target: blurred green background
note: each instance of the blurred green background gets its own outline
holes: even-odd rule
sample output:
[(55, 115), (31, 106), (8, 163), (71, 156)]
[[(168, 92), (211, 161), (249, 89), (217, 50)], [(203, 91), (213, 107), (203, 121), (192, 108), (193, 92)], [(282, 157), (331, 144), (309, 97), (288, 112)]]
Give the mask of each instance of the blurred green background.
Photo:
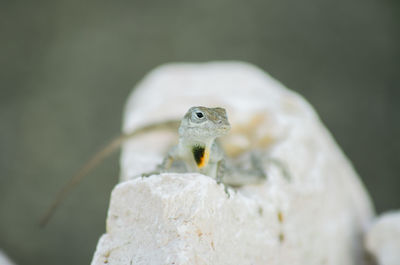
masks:
[(2, 0), (0, 4), (0, 136), (0, 247), (19, 265), (74, 264), (89, 264), (98, 239), (105, 229), (105, 218), (110, 192), (118, 177), (118, 157), (114, 156), (97, 169), (75, 190), (58, 211), (46, 229), (40, 230), (37, 225), (39, 218), (62, 185), (93, 153), (120, 131), (123, 106), (131, 89), (148, 71), (162, 63), (173, 61), (244, 60), (259, 66), (290, 88), (304, 95), (313, 105), (359, 172), (375, 203), (378, 212), (400, 207), (400, 84), (399, 80), (400, 68), (400, 8), (398, 0), (316, 0), (290, 1), (281, 0), (247, 1), (238, 0), (168, 1), (12, 1)]

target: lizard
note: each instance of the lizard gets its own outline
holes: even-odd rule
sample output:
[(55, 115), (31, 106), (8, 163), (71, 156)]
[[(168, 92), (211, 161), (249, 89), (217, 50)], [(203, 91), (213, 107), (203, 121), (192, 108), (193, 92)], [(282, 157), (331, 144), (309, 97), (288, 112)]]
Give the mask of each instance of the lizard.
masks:
[(229, 123), (225, 109), (220, 107), (212, 108), (197, 106), (189, 109), (184, 116), (181, 121), (173, 120), (150, 124), (139, 128), (127, 134), (123, 134), (112, 141), (85, 164), (61, 190), (41, 220), (40, 225), (44, 226), (49, 220), (58, 206), (73, 187), (77, 185), (87, 173), (111, 153), (116, 150), (127, 140), (139, 134), (158, 129), (174, 129), (178, 127), (179, 140), (177, 145), (170, 149), (162, 163), (158, 166), (156, 170), (142, 175), (144, 177), (165, 172), (175, 172), (180, 170), (176, 163), (183, 162), (184, 172), (197, 172), (212, 177), (219, 183), (223, 183), (227, 193), (227, 185), (235, 187), (250, 184), (257, 184), (266, 179), (266, 176), (259, 160), (253, 153), (251, 157), (252, 170), (244, 170), (239, 167), (236, 167), (232, 161), (227, 159), (222, 149), (216, 139), (227, 134), (231, 127)]
[(266, 175), (262, 167), (260, 159), (253, 153), (250, 154), (250, 159), (251, 169), (245, 169), (237, 165), (225, 155), (223, 150), (216, 139), (229, 133), (231, 127), (225, 109), (220, 107), (212, 108), (197, 106), (189, 109), (184, 116), (181, 122), (178, 130), (179, 136), (179, 140), (177, 145), (171, 148), (164, 160), (158, 167), (158, 170), (142, 175), (146, 177), (155, 174), (159, 174), (163, 172), (177, 172), (177, 167), (171, 167), (175, 161), (182, 161), (185, 168), (183, 172), (197, 172), (214, 178), (218, 184), (222, 183), (225, 184), (225, 190), (229, 196), (227, 186), (237, 187), (249, 184), (257, 184), (266, 179)]
[(183, 162), (186, 172), (198, 172), (216, 179), (219, 184), (222, 179), (222, 175), (224, 154), (220, 146), (216, 141), (216, 138), (227, 134), (231, 127), (227, 118), (226, 110), (222, 108), (210, 108), (199, 106), (188, 109), (181, 122), (178, 130), (179, 138), (178, 144), (170, 149), (161, 165), (158, 166), (158, 171), (154, 171), (141, 176), (147, 176), (164, 172), (173, 171), (172, 166), (175, 161), (179, 161)]

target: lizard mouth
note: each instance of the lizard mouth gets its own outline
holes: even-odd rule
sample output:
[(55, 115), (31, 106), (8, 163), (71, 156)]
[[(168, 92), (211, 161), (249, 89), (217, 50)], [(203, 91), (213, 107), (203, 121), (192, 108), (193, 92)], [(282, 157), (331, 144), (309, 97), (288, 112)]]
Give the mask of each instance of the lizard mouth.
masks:
[(223, 125), (225, 126), (221, 126), (219, 129), (219, 131), (221, 134), (225, 134), (228, 133), (231, 127), (229, 126), (231, 125)]

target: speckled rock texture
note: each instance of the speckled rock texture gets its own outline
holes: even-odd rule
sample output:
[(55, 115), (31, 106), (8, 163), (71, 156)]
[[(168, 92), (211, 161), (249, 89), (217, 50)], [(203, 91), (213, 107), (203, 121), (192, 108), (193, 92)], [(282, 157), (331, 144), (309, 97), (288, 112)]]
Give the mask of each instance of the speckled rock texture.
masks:
[(400, 211), (398, 210), (392, 212), (386, 213), (376, 218), (370, 228), (367, 234), (366, 241), (366, 246), (370, 253), (373, 255), (380, 265), (400, 265)]
[(228, 155), (234, 157), (256, 148), (268, 153), (269, 158), (280, 162), (289, 172), (290, 179), (285, 178), (282, 168), (273, 163), (263, 165), (269, 177), (264, 184), (247, 186), (235, 190), (231, 189), (229, 198), (222, 187), (209, 177), (192, 173), (183, 174), (173, 173), (152, 176), (148, 178), (134, 178), (144, 172), (150, 172), (161, 162), (169, 147), (177, 142), (177, 133), (173, 131), (158, 131), (139, 136), (124, 145), (121, 160), (121, 183), (113, 189), (107, 220), (107, 231), (100, 239), (92, 263), (93, 265), (108, 264), (155, 264), (228, 264), (254, 265), (261, 264), (339, 264), (365, 264), (362, 237), (373, 215), (373, 209), (369, 197), (352, 166), (321, 122), (312, 108), (302, 97), (286, 88), (263, 71), (251, 65), (237, 62), (216, 62), (197, 64), (169, 64), (155, 69), (138, 85), (128, 100), (125, 113), (123, 131), (128, 132), (148, 123), (174, 118), (180, 119), (191, 106), (225, 107), (233, 130), (222, 143)]

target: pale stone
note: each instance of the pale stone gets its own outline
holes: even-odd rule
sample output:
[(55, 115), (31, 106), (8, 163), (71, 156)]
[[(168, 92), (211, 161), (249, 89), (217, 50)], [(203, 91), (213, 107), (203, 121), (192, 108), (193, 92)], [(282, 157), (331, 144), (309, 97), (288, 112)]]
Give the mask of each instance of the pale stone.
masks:
[(370, 199), (352, 166), (318, 118), (311, 106), (299, 95), (291, 91), (259, 69), (248, 64), (233, 62), (217, 62), (200, 64), (171, 64), (155, 69), (138, 85), (128, 100), (125, 113), (123, 131), (128, 132), (144, 124), (173, 118), (180, 119), (191, 106), (200, 105), (211, 107), (219, 106), (226, 108), (233, 132), (226, 137), (223, 145), (230, 156), (257, 148), (268, 151), (271, 158), (280, 162), (288, 169), (291, 179), (285, 179), (280, 168), (273, 164), (264, 164), (269, 178), (264, 184), (242, 187), (227, 197), (222, 187), (209, 177), (196, 174), (168, 174), (132, 179), (144, 172), (150, 172), (160, 163), (168, 148), (177, 141), (176, 132), (158, 132), (148, 133), (131, 140), (124, 145), (121, 160), (121, 183), (113, 190), (107, 221), (107, 232), (99, 241), (92, 264), (192, 264), (341, 264), (364, 264), (362, 246), (362, 235), (373, 215)]
[(386, 213), (376, 219), (371, 226), (367, 234), (366, 241), (366, 246), (370, 253), (373, 255), (380, 265), (400, 265), (400, 211), (395, 211), (393, 212)]
[(12, 262), (3, 251), (0, 250), (0, 265), (14, 265), (16, 264)]

